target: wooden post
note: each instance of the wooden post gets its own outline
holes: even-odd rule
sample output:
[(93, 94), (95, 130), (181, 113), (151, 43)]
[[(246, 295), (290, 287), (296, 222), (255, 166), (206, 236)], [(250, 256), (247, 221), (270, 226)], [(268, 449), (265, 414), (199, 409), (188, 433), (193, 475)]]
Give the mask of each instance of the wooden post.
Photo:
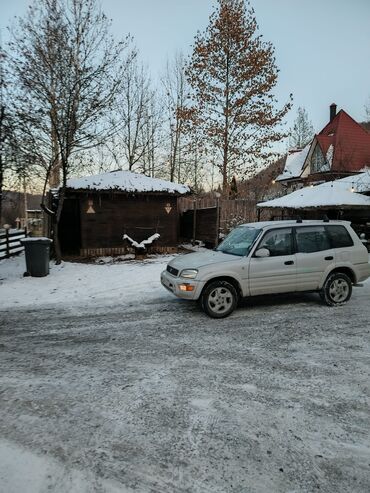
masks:
[(257, 209), (257, 221), (260, 222), (260, 215), (261, 211), (258, 207)]
[(217, 247), (219, 243), (219, 239), (220, 221), (220, 202), (219, 197), (217, 197), (216, 204), (216, 234), (215, 243), (215, 247)]
[(10, 257), (10, 253), (9, 236), (9, 228), (5, 228), (5, 239), (6, 251), (5, 258), (9, 258)]
[(196, 198), (193, 203), (194, 204), (193, 213), (193, 238), (192, 243), (193, 247), (195, 245), (196, 235), (196, 217), (197, 207)]

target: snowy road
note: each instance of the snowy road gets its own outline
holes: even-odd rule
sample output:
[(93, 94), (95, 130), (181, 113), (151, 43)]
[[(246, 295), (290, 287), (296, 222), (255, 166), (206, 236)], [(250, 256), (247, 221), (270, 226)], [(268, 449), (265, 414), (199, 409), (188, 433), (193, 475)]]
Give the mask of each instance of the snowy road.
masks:
[(5, 302), (0, 313), (0, 493), (79, 492), (207, 493), (244, 492), (370, 492), (370, 282), (362, 288), (356, 288), (350, 304), (332, 309), (320, 304), (316, 295), (263, 298), (245, 304), (226, 320), (214, 321), (202, 314), (195, 305), (174, 299), (158, 286), (144, 304), (141, 296), (121, 303), (95, 300), (93, 304), (73, 303), (71, 309), (43, 303), (32, 305), (24, 299), (18, 309), (10, 299), (8, 308)]

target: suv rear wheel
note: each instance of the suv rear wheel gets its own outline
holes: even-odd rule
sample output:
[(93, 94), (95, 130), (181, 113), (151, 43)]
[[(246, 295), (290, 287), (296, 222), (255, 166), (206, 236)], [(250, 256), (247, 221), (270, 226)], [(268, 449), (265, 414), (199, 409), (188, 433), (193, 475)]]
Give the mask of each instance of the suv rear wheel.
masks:
[(336, 272), (328, 276), (320, 293), (322, 300), (329, 306), (341, 305), (349, 300), (351, 296), (352, 292), (352, 283), (350, 279), (346, 274), (340, 272)]
[(213, 318), (224, 318), (233, 312), (238, 302), (238, 295), (234, 286), (228, 282), (219, 280), (212, 282), (205, 288), (201, 296), (201, 306), (206, 314)]

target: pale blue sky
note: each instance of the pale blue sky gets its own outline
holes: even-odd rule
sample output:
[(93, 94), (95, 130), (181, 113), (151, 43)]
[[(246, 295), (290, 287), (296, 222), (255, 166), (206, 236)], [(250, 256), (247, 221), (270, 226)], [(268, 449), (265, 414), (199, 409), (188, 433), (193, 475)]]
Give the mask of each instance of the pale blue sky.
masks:
[[(365, 104), (370, 104), (370, 0), (251, 0), (264, 39), (274, 43), (277, 62), (280, 69), (279, 83), (276, 94), (283, 105), (290, 92), (294, 95), (294, 107), (288, 118), (289, 126), (295, 118), (297, 106), (305, 106), (317, 132), (327, 123), (330, 103), (334, 102), (359, 122), (365, 118)], [(147, 64), (154, 79), (163, 71), (167, 57), (172, 57), (178, 49), (188, 54), (196, 31), (205, 29), (215, 0), (101, 0), (103, 9), (113, 20), (114, 34), (120, 38), (129, 32), (134, 36), (143, 61)], [(14, 15), (23, 15), (29, 0), (0, 0), (0, 21), (4, 40), (6, 36), (4, 29)]]

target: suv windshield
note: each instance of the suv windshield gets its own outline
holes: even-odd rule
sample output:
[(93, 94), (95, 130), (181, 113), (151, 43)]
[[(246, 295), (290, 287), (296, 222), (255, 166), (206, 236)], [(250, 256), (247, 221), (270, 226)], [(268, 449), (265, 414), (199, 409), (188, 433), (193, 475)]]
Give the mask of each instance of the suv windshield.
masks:
[(232, 231), (216, 249), (216, 251), (220, 251), (224, 253), (229, 254), (240, 256), (244, 256), (248, 254), (253, 244), (261, 229), (258, 229), (244, 226), (240, 226)]

